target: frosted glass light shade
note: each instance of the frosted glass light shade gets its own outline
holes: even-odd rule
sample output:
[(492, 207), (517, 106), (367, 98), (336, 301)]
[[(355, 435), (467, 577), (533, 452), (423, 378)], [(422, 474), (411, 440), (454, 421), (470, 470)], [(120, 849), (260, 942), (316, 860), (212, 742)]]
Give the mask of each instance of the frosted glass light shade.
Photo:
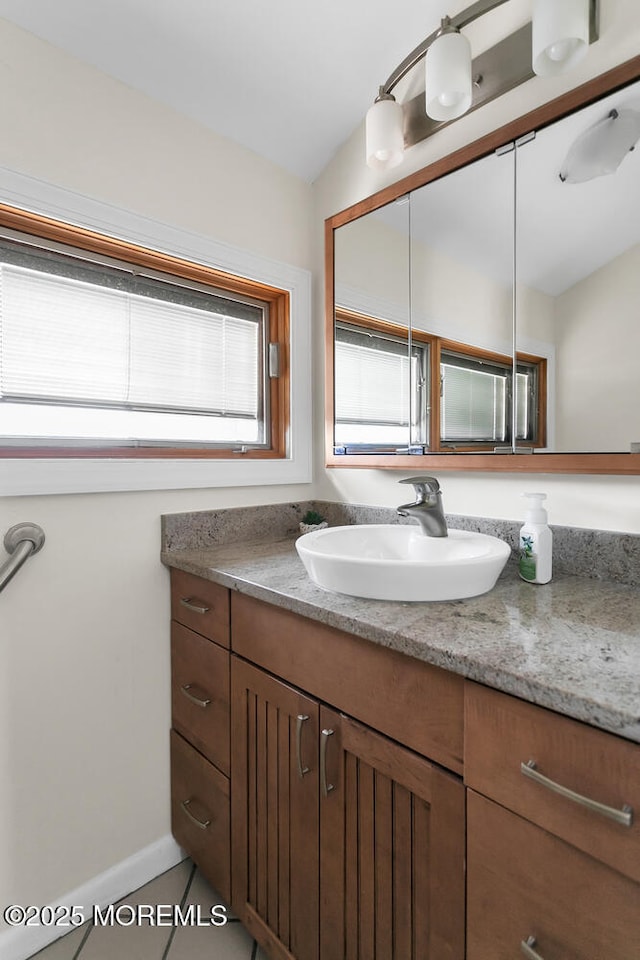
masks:
[(560, 170), (560, 177), (563, 182), (572, 183), (581, 183), (601, 176), (615, 173), (622, 162), (640, 139), (640, 112), (631, 108), (621, 107), (596, 123), (580, 135), (572, 145)]
[(425, 82), (426, 114), (433, 119), (441, 121), (452, 120), (464, 114), (472, 104), (472, 72), (470, 44), (465, 36), (455, 30), (441, 34), (428, 49), (425, 60)]
[(552, 76), (557, 75), (571, 68), (586, 54), (589, 43), (589, 0), (534, 0), (532, 27), (532, 64), (534, 72), (540, 76)]
[(375, 102), (367, 112), (365, 125), (366, 135), (366, 157), (368, 166), (375, 169), (388, 169), (396, 166), (402, 161), (404, 150), (403, 117), (402, 106), (393, 99), (380, 99)]

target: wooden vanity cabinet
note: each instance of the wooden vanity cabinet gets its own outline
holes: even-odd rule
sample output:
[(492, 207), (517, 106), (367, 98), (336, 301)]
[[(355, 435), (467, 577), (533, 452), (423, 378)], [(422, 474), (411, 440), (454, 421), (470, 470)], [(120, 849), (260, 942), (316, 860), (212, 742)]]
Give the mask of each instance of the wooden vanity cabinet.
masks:
[(640, 956), (640, 746), (394, 651), (182, 572), (172, 571), (172, 825), (177, 839), (273, 960), (531, 960), (637, 960)]
[[(304, 960), (365, 960), (376, 957), (398, 960), (461, 960), (464, 956), (464, 907), (465, 801), (462, 780), (349, 715), (352, 707), (383, 728), (396, 729), (403, 714), (408, 736), (434, 740), (438, 750), (460, 756), (462, 682), (450, 685), (449, 675), (390, 651), (240, 595), (232, 597), (232, 647), (253, 662), (232, 655), (232, 768), (233, 908), (272, 958)], [(415, 695), (411, 671), (422, 675), (421, 697)], [(409, 694), (415, 713), (410, 717), (399, 690)], [(305, 691), (287, 682), (292, 678), (304, 683)], [(451, 708), (452, 697), (458, 699), (459, 717)], [(443, 709), (436, 723), (434, 704)], [(269, 663), (281, 676), (266, 672)]]
[(499, 692), (468, 682), (466, 688), (465, 781), (469, 788), (467, 805), (468, 869), (467, 899), (468, 923), (467, 960), (509, 960), (518, 955), (537, 960), (636, 960), (640, 955), (640, 754), (638, 745)]
[(172, 700), (171, 763), (171, 808), (172, 830), (176, 839), (198, 865), (211, 884), (228, 903), (231, 897), (230, 830), (230, 668), (229, 595), (227, 590), (216, 584), (177, 570), (171, 570), (171, 678)]
[(233, 905), (240, 918), (273, 958), (304, 960), (344, 960), (348, 958), (463, 958), (464, 950), (464, 788), (459, 779), (386, 738), (242, 660), (232, 658), (233, 772)]

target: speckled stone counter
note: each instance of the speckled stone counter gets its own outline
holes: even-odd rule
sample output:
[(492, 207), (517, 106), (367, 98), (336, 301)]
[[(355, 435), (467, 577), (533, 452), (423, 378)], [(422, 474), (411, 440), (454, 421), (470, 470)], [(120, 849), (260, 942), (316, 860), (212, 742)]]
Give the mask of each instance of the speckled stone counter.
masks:
[[(295, 535), (290, 531), (291, 512), (285, 525), (274, 522), (273, 539), (250, 540), (251, 530), (235, 528), (235, 542), (229, 542), (229, 530), (217, 537), (196, 522), (189, 537), (182, 527), (164, 523), (162, 562), (256, 598), (367, 639), (640, 743), (640, 589), (628, 583), (556, 573), (551, 583), (540, 587), (520, 581), (514, 563), (509, 563), (492, 592), (472, 599), (434, 603), (402, 603), (359, 599), (322, 590), (311, 582), (295, 550)], [(476, 529), (489, 530), (476, 520)]]

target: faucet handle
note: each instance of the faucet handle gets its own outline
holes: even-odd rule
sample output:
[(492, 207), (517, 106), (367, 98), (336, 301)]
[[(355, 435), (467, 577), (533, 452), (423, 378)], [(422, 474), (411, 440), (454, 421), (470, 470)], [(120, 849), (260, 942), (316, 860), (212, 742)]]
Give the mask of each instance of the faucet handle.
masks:
[(440, 493), (440, 488), (438, 480), (434, 477), (428, 476), (422, 476), (418, 477), (411, 477), (402, 479), (397, 482), (401, 483), (414, 485), (416, 496), (421, 501), (427, 499), (429, 494), (435, 496)]

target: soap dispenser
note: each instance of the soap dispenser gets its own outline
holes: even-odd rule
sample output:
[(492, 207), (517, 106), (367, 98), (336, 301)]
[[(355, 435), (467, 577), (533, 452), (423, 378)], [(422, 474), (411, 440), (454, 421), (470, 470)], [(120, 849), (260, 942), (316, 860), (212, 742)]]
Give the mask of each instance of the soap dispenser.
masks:
[(525, 518), (525, 522), (520, 531), (519, 544), (519, 573), (521, 578), (529, 582), (540, 584), (550, 582), (552, 575), (552, 533), (548, 525), (546, 510), (541, 506), (547, 495), (543, 493), (524, 493), (529, 502)]

